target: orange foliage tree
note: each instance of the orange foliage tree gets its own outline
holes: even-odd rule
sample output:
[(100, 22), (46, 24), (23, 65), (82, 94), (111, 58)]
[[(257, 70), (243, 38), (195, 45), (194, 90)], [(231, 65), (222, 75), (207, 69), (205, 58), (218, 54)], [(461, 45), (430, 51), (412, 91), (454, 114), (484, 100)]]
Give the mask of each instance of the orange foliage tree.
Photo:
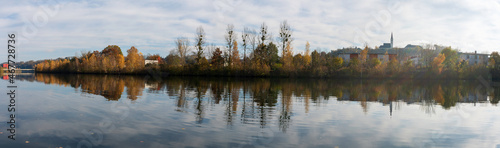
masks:
[(432, 67), (433, 72), (437, 74), (441, 74), (443, 67), (444, 67), (443, 62), (444, 62), (446, 58), (444, 54), (439, 54), (438, 56), (434, 58), (431, 65)]
[(137, 72), (144, 69), (144, 59), (142, 55), (143, 54), (138, 53), (138, 50), (133, 46), (128, 50), (127, 51), (127, 57), (125, 63), (126, 67), (126, 71), (132, 73)]

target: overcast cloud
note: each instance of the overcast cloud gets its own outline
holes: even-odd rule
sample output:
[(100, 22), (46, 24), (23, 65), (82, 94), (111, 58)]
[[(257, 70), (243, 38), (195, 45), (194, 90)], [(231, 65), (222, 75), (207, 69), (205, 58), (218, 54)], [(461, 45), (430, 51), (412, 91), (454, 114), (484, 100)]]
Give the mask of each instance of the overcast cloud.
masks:
[[(0, 7), (0, 29), (2, 42), (6, 47), (7, 33), (16, 33), (20, 44), (18, 48), (18, 60), (37, 60), (79, 55), (82, 51), (102, 50), (108, 45), (119, 45), (123, 52), (135, 45), (142, 53), (158, 53), (165, 57), (173, 47), (173, 41), (178, 37), (182, 36), (194, 39), (196, 27), (202, 25), (207, 34), (208, 42), (220, 45), (224, 44), (224, 32), (227, 24), (234, 24), (239, 36), (244, 26), (257, 29), (265, 21), (273, 35), (277, 37), (280, 22), (287, 19), (294, 31), (294, 40), (293, 44), (295, 53), (303, 52), (306, 41), (310, 42), (312, 48), (327, 51), (344, 47), (368, 45), (374, 47), (390, 41), (390, 32), (394, 32), (394, 43), (396, 47), (403, 47), (409, 44), (439, 44), (470, 52), (475, 51), (489, 53), (500, 49), (498, 38), (500, 33), (500, 0), (464, 1), (436, 0), (393, 1), (371, 0), (333, 1), (298, 1), (276, 0), (249, 1), (237, 0), (205, 0), (166, 1), (154, 0), (145, 2), (128, 0), (117, 1), (74, 0), (70, 1), (40, 0), (35, 2), (27, 1), (3, 1)], [(0, 60), (6, 61), (6, 52), (0, 52)]]

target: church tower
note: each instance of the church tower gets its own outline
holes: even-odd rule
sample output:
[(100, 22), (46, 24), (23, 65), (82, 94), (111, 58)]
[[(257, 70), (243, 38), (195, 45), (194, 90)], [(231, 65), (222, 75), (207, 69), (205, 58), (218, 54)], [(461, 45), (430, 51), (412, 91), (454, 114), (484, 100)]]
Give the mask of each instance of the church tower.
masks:
[(395, 47), (393, 45), (393, 33), (391, 31), (391, 40), (390, 38), (391, 48)]

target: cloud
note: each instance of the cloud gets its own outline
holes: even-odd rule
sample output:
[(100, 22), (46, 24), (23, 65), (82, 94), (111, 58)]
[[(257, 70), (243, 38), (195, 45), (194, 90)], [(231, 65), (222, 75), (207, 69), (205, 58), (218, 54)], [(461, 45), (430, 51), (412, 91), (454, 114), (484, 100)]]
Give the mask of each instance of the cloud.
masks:
[[(281, 0), (259, 1), (228, 0), (184, 1), (156, 1), (142, 2), (129, 0), (125, 1), (110, 1), (77, 0), (67, 2), (52, 1), (34, 2), (24, 1), (8, 2), (0, 7), (0, 33), (17, 32), (21, 44), (19, 48), (23, 55), (18, 60), (43, 59), (71, 56), (83, 50), (101, 50), (111, 44), (119, 45), (124, 51), (133, 46), (146, 53), (158, 53), (165, 56), (174, 48), (173, 41), (180, 36), (194, 38), (196, 27), (203, 26), (207, 34), (208, 42), (220, 45), (224, 45), (224, 32), (227, 24), (234, 24), (238, 35), (245, 26), (257, 29), (264, 21), (269, 27), (269, 31), (277, 38), (280, 21), (287, 20), (292, 25), (295, 40), (293, 44), (296, 53), (303, 51), (306, 41), (310, 42), (313, 50), (319, 48), (324, 51), (351, 46), (362, 46), (366, 43), (373, 47), (389, 41), (390, 33), (394, 32), (396, 46), (403, 47), (407, 44), (417, 44), (430, 43), (446, 45), (466, 51), (496, 51), (500, 45), (497, 40), (500, 29), (500, 13), (500, 5), (498, 1), (491, 0), (479, 1), (434, 1), (430, 0), (420, 1), (407, 0), (395, 1), (369, 0), (343, 1), (285, 1)], [(36, 31), (25, 32), (29, 27)], [(58, 52), (44, 53), (50, 49)], [(3, 55), (0, 60), (6, 60)]]

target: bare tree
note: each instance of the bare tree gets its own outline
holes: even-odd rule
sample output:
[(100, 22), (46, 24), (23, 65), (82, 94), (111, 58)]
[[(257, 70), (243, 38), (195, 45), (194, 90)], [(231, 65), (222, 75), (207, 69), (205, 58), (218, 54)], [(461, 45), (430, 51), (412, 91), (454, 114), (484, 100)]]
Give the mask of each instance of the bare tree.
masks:
[(227, 34), (225, 35), (225, 39), (227, 43), (227, 53), (228, 51), (227, 55), (229, 55), (228, 57), (228, 63), (231, 64), (232, 62), (231, 56), (230, 55), (232, 55), (232, 50), (234, 45), (234, 41), (236, 41), (237, 37), (236, 31), (235, 33), (234, 30), (234, 25), (232, 24), (228, 24), (226, 31)]
[(205, 34), (204, 30), (201, 25), (199, 28), (198, 26), (196, 33), (197, 31), (196, 39), (195, 37), (196, 46), (195, 44), (197, 52), (196, 53), (197, 59), (196, 59), (198, 64), (200, 64), (201, 58), (202, 60), (204, 50), (203, 47), (205, 43), (206, 43), (204, 37), (205, 39)]
[(218, 47), (214, 44), (212, 43), (206, 46), (208, 47), (205, 48), (206, 52), (205, 53), (205, 57), (206, 55), (208, 59), (212, 59), (213, 52), (215, 52), (215, 51)]
[(293, 40), (293, 38), (291, 36), (293, 32), (292, 31), (290, 26), (285, 19), (280, 25), (280, 30), (279, 37), (280, 43), (282, 47), (282, 57), (284, 57), (286, 53), (285, 52), (285, 48), (286, 50), (287, 46), (291, 45), (291, 43)]
[(266, 22), (262, 23), (261, 27), (260, 28), (260, 37), (259, 44), (265, 44), (265, 41), (269, 39), (270, 37), (268, 33), (268, 26), (264, 23)]
[(176, 46), (176, 51), (179, 55), (184, 62), (186, 56), (190, 49), (189, 46), (190, 42), (189, 44), (189, 39), (188, 39), (184, 37), (181, 37), (177, 38), (175, 42)]
[(244, 27), (242, 34), (242, 43), (244, 44), (242, 44), (244, 52), (242, 53), (244, 53), (243, 58), (244, 62), (242, 63), (244, 63), (244, 67), (246, 67), (246, 59), (247, 59), (246, 55), (246, 51), (247, 47), (250, 42), (250, 37), (251, 31), (248, 27)]
[(258, 40), (257, 39), (257, 33), (255, 29), (251, 29), (249, 35), (249, 43), (251, 44), (252, 48), (252, 52), (254, 52), (255, 48), (257, 45)]
[(429, 67), (434, 58), (437, 57), (438, 53), (437, 51), (436, 53), (436, 46), (431, 44), (426, 44), (422, 50), (421, 51), (421, 59), (424, 67)]

